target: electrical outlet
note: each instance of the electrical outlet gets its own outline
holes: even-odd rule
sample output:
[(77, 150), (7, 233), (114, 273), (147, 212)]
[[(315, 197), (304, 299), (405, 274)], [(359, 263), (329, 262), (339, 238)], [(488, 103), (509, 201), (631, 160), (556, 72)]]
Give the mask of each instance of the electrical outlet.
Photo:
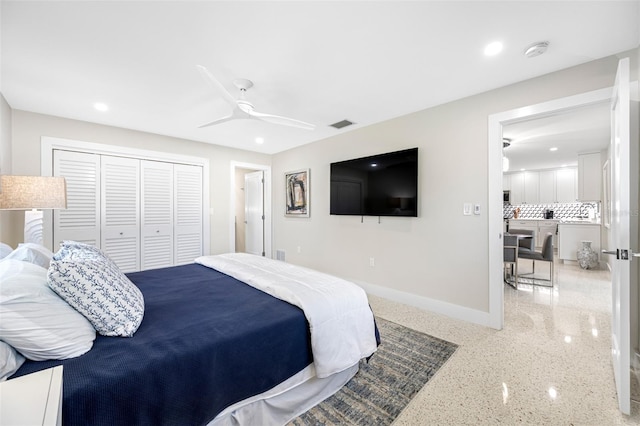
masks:
[(374, 267), (375, 265), (375, 261), (374, 257), (370, 257), (370, 267)]

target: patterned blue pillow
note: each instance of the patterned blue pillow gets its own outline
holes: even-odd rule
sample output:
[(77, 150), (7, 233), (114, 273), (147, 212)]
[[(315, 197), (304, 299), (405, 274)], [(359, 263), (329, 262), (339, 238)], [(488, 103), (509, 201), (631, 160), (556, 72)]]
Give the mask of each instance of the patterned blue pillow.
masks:
[(51, 289), (89, 320), (98, 333), (107, 336), (120, 336), (129, 337), (133, 335), (141, 323), (144, 313), (144, 300), (141, 292), (119, 269), (110, 259), (99, 256), (97, 252), (67, 245), (63, 246), (54, 257), (48, 271), (48, 284)]

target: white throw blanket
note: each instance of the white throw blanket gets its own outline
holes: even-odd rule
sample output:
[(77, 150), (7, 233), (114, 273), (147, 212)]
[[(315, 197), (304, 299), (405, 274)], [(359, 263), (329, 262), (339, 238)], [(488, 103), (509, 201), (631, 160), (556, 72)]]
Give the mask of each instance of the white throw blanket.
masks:
[(360, 360), (373, 354), (377, 347), (374, 331), (374, 320), (365, 291), (351, 282), (306, 268), (258, 256), (241, 253), (231, 253), (219, 255), (198, 257), (195, 262), (222, 272), (266, 293), (303, 309), (310, 327), (312, 349), (317, 376), (323, 378), (352, 366)]

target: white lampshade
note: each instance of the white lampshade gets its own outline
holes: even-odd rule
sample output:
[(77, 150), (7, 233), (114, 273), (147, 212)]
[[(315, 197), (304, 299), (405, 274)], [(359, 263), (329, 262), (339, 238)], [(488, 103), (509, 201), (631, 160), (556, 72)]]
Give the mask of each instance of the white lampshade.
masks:
[(66, 196), (66, 180), (62, 177), (22, 176), (1, 175), (0, 178), (0, 210), (18, 210), (41, 209), (65, 209), (67, 201)]
[(0, 210), (25, 210), (24, 242), (43, 243), (43, 213), (39, 209), (65, 209), (67, 204), (66, 191), (66, 182), (64, 178), (60, 177), (28, 176), (19, 176), (1, 175), (0, 180)]

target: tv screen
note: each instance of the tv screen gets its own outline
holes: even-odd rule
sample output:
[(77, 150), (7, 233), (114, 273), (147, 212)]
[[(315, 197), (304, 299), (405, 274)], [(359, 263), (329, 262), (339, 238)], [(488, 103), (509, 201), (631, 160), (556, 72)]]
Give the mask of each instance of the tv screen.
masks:
[(339, 162), (331, 163), (330, 178), (330, 214), (335, 215), (383, 216), (396, 216), (417, 217), (418, 193), (418, 147), (405, 150)]

